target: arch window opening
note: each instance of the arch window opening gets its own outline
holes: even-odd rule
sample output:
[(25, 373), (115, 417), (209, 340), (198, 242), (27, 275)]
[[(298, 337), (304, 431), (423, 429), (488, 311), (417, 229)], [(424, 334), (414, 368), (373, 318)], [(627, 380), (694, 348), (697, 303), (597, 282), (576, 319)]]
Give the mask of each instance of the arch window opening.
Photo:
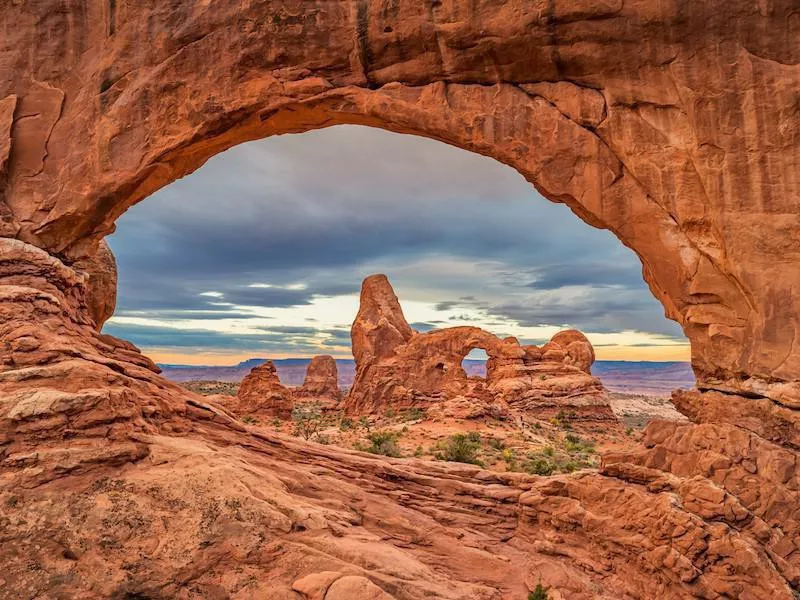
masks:
[[(663, 317), (663, 310), (642, 281), (639, 259), (608, 232), (586, 226), (563, 205), (549, 202), (514, 170), (494, 160), (434, 140), (359, 126), (342, 125), (295, 135), (282, 135), (242, 144), (216, 156), (191, 175), (169, 185), (124, 213), (109, 241), (120, 267), (117, 311), (104, 328), (106, 332), (134, 342), (175, 380), (213, 380), (236, 384), (252, 366), (272, 359), (283, 384), (301, 386), (310, 357), (322, 354), (334, 356), (342, 390), (353, 384), (354, 369), (349, 328), (359, 308), (359, 284), (371, 273), (387, 273), (395, 287), (411, 329), (423, 333), (455, 326), (481, 328), (500, 337), (514, 336), (524, 345), (542, 347), (557, 331), (576, 327), (593, 342), (598, 359), (593, 369), (612, 389), (666, 395), (671, 389), (692, 384), (687, 343), (678, 326)], [(485, 355), (470, 352), (464, 363), (469, 376), (486, 377)]]
[(462, 360), (461, 365), (468, 377), (483, 379), (486, 379), (487, 373), (487, 361), (489, 357), (485, 349), (481, 348), (473, 348)]

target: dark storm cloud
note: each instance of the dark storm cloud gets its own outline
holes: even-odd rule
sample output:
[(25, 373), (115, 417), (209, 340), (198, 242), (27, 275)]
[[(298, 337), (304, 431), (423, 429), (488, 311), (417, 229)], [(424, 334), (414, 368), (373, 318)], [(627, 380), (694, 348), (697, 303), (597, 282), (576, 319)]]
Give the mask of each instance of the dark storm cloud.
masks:
[[(119, 315), (141, 314), (160, 320), (181, 319), (248, 318), (244, 306), (279, 308), (309, 305), (315, 297), (357, 293), (363, 277), (375, 271), (387, 272), (397, 288), (408, 290), (402, 301), (426, 288), (441, 312), (463, 307), (526, 324), (569, 324), (591, 331), (639, 330), (675, 335), (677, 330), (665, 321), (662, 309), (643, 284), (639, 260), (610, 234), (582, 224), (565, 206), (546, 202), (514, 171), (494, 161), (425, 139), (356, 127), (339, 127), (296, 136), (283, 136), (240, 146), (210, 161), (196, 173), (164, 189), (123, 215), (110, 242), (119, 262)], [(153, 335), (146, 346), (212, 346), (225, 348), (257, 340), (172, 330)], [(433, 257), (455, 257), (477, 266), (473, 271), (456, 276), (445, 272), (394, 273), (395, 267)], [(590, 300), (584, 296), (541, 297), (535, 292), (558, 291), (571, 286), (590, 286), (598, 291)], [(335, 342), (349, 341), (349, 331), (336, 333)], [(349, 323), (354, 315), (341, 315), (341, 323)], [(203, 296), (204, 292), (217, 292), (221, 297)]]
[(620, 265), (598, 262), (591, 262), (575, 261), (572, 263), (547, 265), (533, 271), (532, 276), (533, 281), (527, 284), (527, 287), (543, 290), (549, 290), (578, 285), (584, 286), (603, 287), (619, 286), (635, 289), (642, 288), (643, 281), (640, 269), (631, 268), (629, 262)]
[[(242, 335), (199, 329), (180, 329), (176, 328), (114, 323), (107, 323), (104, 332), (128, 340), (141, 347), (186, 349), (195, 348), (210, 348), (224, 350), (283, 352), (297, 351), (315, 354), (318, 348), (317, 341), (307, 334), (277, 331), (266, 331), (262, 333)], [(343, 337), (337, 329), (329, 331), (314, 331), (328, 336), (324, 343), (334, 346), (342, 345)], [(345, 345), (349, 345), (349, 333)], [(328, 343), (333, 339), (338, 343)]]

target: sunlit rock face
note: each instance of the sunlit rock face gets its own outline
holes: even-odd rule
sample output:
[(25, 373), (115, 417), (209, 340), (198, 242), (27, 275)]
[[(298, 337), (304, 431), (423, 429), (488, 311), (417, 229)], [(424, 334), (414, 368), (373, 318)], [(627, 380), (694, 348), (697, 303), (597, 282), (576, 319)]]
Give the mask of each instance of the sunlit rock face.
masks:
[[(521, 345), (514, 337), (502, 339), (477, 327), (454, 327), (423, 333), (414, 332), (406, 321), (395, 293), (385, 275), (373, 275), (363, 281), (358, 314), (351, 328), (353, 354), (356, 360), (356, 373), (354, 383), (343, 405), (346, 410), (358, 414), (413, 408), (426, 409), (457, 398), (480, 405), (498, 405), (497, 411), (510, 407), (530, 412), (538, 418), (549, 418), (563, 411), (574, 415), (576, 419), (615, 421), (600, 381), (590, 375), (595, 352), (583, 333), (573, 330), (560, 332), (542, 348)], [(468, 377), (462, 366), (463, 359), (474, 349), (483, 349), (488, 355), (486, 378)]]
[(292, 391), (294, 397), (312, 401), (316, 400), (329, 403), (335, 406), (341, 398), (341, 393), (338, 382), (338, 370), (335, 359), (328, 355), (317, 355), (312, 358), (308, 366), (302, 386)]
[(234, 409), (237, 415), (268, 417), (273, 417), (286, 419), (290, 417), (293, 409), (293, 401), (291, 391), (281, 384), (276, 368), (272, 361), (267, 361), (262, 364), (254, 367), (242, 381), (237, 392), (237, 400)]
[[(0, 519), (3, 535), (1, 597), (309, 597), (357, 592), (399, 598), (521, 598), (540, 581), (567, 598), (792, 598), (800, 583), (797, 455), (800, 306), (800, 199), (797, 91), (800, 87), (800, 49), (796, 3), (735, 0), (592, 2), (573, 0), (527, 4), (504, 0), (378, 3), (258, 2), (26, 2), (5, 2), (0, 10), (0, 433)], [(692, 342), (693, 362), (701, 389), (724, 390), (675, 396), (692, 423), (652, 423), (645, 434), (646, 447), (606, 458), (601, 471), (549, 478), (482, 472), (478, 467), (378, 457), (302, 442), (245, 426), (224, 409), (170, 383), (130, 344), (96, 332), (111, 303), (109, 277), (94, 277), (100, 243), (124, 210), (236, 142), (352, 122), (432, 137), (511, 165), (550, 199), (565, 203), (588, 224), (609, 229), (641, 258), (645, 281)], [(579, 370), (589, 357), (561, 348)]]

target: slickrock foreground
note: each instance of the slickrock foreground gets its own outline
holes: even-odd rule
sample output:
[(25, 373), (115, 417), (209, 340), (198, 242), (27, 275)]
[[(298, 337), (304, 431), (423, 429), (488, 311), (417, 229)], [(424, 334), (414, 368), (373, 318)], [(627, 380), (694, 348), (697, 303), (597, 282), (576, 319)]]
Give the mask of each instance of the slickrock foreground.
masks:
[[(561, 412), (569, 412), (582, 420), (615, 421), (600, 381), (590, 375), (595, 351), (582, 333), (573, 330), (561, 332), (541, 348), (521, 345), (515, 338), (500, 339), (493, 334), (475, 327), (455, 327), (420, 333), (413, 331), (405, 319), (398, 299), (385, 275), (373, 275), (364, 280), (360, 300), (360, 309), (351, 329), (352, 347), (356, 363), (356, 377), (342, 407), (354, 414), (366, 414), (384, 410), (441, 408), (441, 404), (481, 405), (501, 411), (510, 407), (545, 418), (552, 417)], [(463, 360), (476, 347), (485, 350), (488, 355), (486, 378), (468, 377), (461, 365)]]
[(800, 423), (794, 411), (772, 403), (710, 393), (677, 394), (675, 402), (695, 423), (651, 422), (643, 449), (605, 458), (600, 471), (548, 477), (494, 473), (469, 465), (379, 457), (302, 441), (244, 425), (223, 409), (161, 378), (132, 346), (96, 332), (86, 304), (86, 277), (40, 250), (18, 241), (1, 241), (0, 268), (3, 319), (0, 421), (0, 487), (3, 597), (310, 598), (330, 582), (325, 598), (353, 592), (353, 600), (373, 598), (376, 586), (389, 598), (522, 598), (540, 579), (567, 598), (791, 598), (800, 573), (797, 454)]
[[(0, 595), (4, 598), (320, 598), (522, 598), (540, 580), (563, 598), (719, 598), (791, 600), (800, 586), (798, 446), (800, 395), (800, 209), (799, 23), (795, 1), (569, 1), (524, 4), (516, 1), (356, 3), (198, 2), (136, 3), (5, 1), (0, 11), (0, 422)], [(649, 288), (690, 338), (700, 393), (678, 394), (674, 400), (692, 423), (652, 422), (640, 450), (606, 457), (601, 471), (554, 477), (504, 476), (461, 465), (380, 458), (266, 434), (158, 376), (156, 367), (128, 343), (97, 332), (113, 306), (114, 277), (102, 241), (123, 211), (238, 142), (352, 122), (431, 137), (502, 161), (591, 225), (608, 229), (640, 257)], [(404, 344), (411, 333), (391, 323)]]

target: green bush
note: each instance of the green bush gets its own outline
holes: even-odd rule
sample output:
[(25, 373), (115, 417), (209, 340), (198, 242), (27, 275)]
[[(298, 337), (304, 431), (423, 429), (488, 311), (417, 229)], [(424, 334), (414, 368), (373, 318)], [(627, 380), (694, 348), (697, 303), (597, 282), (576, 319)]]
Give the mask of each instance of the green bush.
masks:
[(305, 404), (303, 405), (295, 406), (292, 412), (292, 419), (295, 427), (294, 434), (301, 436), (306, 440), (310, 440), (312, 437), (316, 436), (323, 425), (323, 420), (321, 408), (318, 404)]
[(504, 449), (505, 445), (504, 441), (498, 438), (489, 438), (488, 444), (492, 449), (500, 451)]
[(525, 465), (526, 472), (534, 475), (547, 476), (552, 475), (556, 468), (555, 464), (547, 458), (543, 457), (536, 457), (529, 460)]
[(339, 427), (340, 431), (348, 431), (354, 428), (354, 423), (352, 419), (348, 417), (344, 417), (340, 420)]
[(407, 410), (403, 413), (402, 418), (403, 421), (415, 421), (420, 420), (425, 418), (425, 412), (421, 409), (416, 407)]
[(437, 459), (446, 461), (473, 464), (482, 466), (483, 464), (478, 458), (478, 453), (481, 447), (480, 436), (477, 432), (471, 432), (468, 434), (459, 433), (451, 436), (450, 438), (440, 445), (440, 451), (436, 455)]
[(400, 432), (382, 431), (378, 431), (368, 434), (369, 446), (363, 446), (357, 449), (375, 454), (392, 457), (401, 457), (401, 452), (398, 443), (400, 436)]
[(528, 596), (528, 600), (549, 600), (549, 595), (546, 589), (545, 589), (540, 582), (533, 591), (529, 592)]
[(568, 453), (582, 453), (591, 454), (595, 452), (595, 450), (593, 442), (584, 440), (578, 436), (570, 433), (565, 436), (564, 447)]

